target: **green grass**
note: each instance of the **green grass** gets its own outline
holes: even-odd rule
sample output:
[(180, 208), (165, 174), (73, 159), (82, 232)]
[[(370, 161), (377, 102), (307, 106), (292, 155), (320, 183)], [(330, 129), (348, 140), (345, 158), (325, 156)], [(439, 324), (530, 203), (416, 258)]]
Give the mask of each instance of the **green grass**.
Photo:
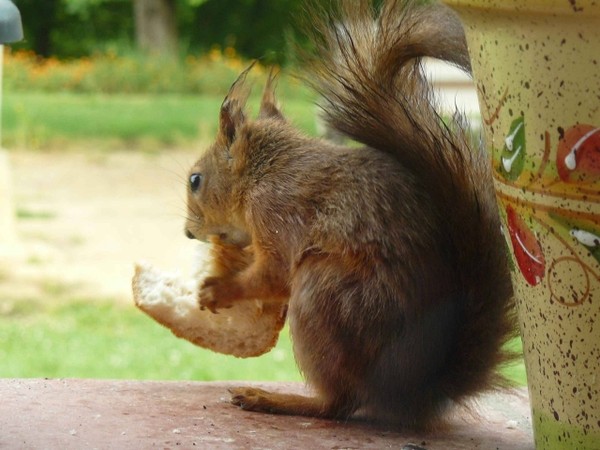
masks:
[[(22, 302), (0, 305), (0, 377), (71, 377), (125, 379), (180, 380), (267, 380), (271, 381), (300, 380), (300, 375), (295, 365), (287, 328), (283, 331), (276, 347), (269, 353), (258, 358), (240, 359), (207, 351), (175, 337), (168, 331), (134, 308), (115, 304), (110, 302), (68, 302), (51, 308), (34, 302)], [(518, 384), (523, 385), (525, 380), (523, 364), (520, 362), (505, 370), (505, 374)], [(511, 346), (518, 348), (521, 342), (517, 340)]]
[[(527, 382), (525, 368), (524, 363), (522, 358), (519, 359), (503, 368), (502, 368), (501, 372), (511, 381), (516, 385), (521, 386), (525, 386)], [(508, 344), (508, 348), (514, 352), (522, 355), (522, 342), (520, 338), (515, 338)]]
[(171, 332), (157, 324), (133, 307), (122, 306), (107, 302), (71, 302), (56, 307), (44, 307), (37, 303), (20, 302), (12, 305), (0, 305), (0, 377), (49, 377), (53, 378), (72, 377), (117, 379), (192, 380), (301, 380), (296, 368), (287, 331), (282, 332), (278, 345), (269, 353), (258, 358), (242, 359), (217, 354), (197, 347), (173, 336)]
[[(3, 115), (3, 142), (5, 147), (36, 148), (59, 147), (66, 142), (71, 146), (81, 141), (111, 142), (115, 145), (137, 147), (152, 142), (167, 146), (184, 145), (199, 139), (210, 140), (214, 137), (218, 121), (218, 110), (224, 98), (214, 95), (201, 95), (197, 96), (169, 94), (155, 95), (113, 95), (33, 92), (8, 92), (4, 94)], [(314, 133), (316, 108), (306, 91), (293, 92), (288, 88), (292, 94), (287, 98), (282, 97), (283, 110), (290, 120), (308, 133)], [(257, 99), (254, 95), (250, 104), (253, 111), (257, 110)]]
[(16, 217), (21, 220), (47, 220), (52, 219), (56, 217), (56, 213), (50, 211), (40, 210), (40, 211), (23, 208), (17, 208), (16, 213)]

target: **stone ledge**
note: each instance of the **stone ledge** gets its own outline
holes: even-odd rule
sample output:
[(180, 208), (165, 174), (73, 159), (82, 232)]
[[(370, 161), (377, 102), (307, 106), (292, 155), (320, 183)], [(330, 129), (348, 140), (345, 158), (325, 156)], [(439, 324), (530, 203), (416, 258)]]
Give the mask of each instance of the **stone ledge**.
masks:
[(381, 449), (385, 448), (414, 449), (409, 443), (429, 450), (480, 449), (534, 449), (527, 393), (522, 389), (481, 397), (477, 403), (481, 418), (456, 417), (446, 431), (424, 434), (409, 432), (397, 432), (355, 421), (345, 423), (301, 417), (276, 416), (242, 411), (229, 403), (227, 387), (248, 383), (266, 389), (301, 393), (304, 389), (300, 383), (170, 382), (90, 380), (0, 379), (0, 448), (61, 449), (199, 448), (290, 449), (294, 448), (317, 449)]

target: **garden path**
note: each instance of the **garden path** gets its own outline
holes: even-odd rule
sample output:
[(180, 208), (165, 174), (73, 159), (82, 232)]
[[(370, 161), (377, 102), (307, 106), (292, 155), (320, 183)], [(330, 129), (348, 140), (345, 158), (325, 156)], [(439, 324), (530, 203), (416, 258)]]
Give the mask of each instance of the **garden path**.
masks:
[(36, 298), (41, 300), (91, 298), (131, 301), (130, 282), (135, 260), (146, 260), (164, 269), (181, 268), (184, 272), (190, 264), (197, 247), (183, 235), (185, 208), (185, 175), (199, 153), (191, 149), (166, 150), (154, 153), (134, 151), (101, 151), (92, 148), (63, 152), (14, 151), (10, 154), (16, 219), (17, 244), (11, 253), (0, 254), (0, 297), (17, 299)]

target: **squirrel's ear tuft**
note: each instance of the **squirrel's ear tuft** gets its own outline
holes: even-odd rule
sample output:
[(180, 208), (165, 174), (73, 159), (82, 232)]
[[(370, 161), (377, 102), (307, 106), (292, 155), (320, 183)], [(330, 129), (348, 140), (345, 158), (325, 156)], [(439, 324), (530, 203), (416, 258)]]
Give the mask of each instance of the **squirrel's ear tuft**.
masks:
[(277, 105), (275, 97), (275, 89), (277, 74), (273, 68), (271, 68), (263, 94), (260, 107), (259, 116), (261, 118), (274, 118), (283, 120), (284, 118)]
[(245, 115), (243, 109), (237, 100), (226, 98), (221, 107), (219, 119), (219, 133), (225, 140), (227, 144), (231, 144), (234, 140), (238, 129), (245, 121)]
[(243, 71), (232, 85), (222, 104), (219, 119), (219, 129), (220, 133), (226, 140), (229, 145), (235, 139), (238, 128), (244, 124), (246, 117), (244, 111), (245, 106), (250, 90), (245, 83), (247, 74), (251, 70), (255, 63), (254, 61), (248, 68)]

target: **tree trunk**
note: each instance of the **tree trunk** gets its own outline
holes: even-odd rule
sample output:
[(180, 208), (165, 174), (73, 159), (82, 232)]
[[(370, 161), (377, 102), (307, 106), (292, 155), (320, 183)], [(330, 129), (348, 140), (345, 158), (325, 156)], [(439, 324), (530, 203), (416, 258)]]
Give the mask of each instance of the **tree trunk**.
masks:
[(138, 48), (145, 52), (159, 54), (166, 56), (176, 57), (178, 40), (175, 11), (176, 7), (176, 0), (133, 0), (136, 37)]
[[(57, 9), (59, 1), (55, 0), (48, 0), (43, 2), (39, 2), (36, 17), (29, 17), (23, 18), (24, 26), (26, 19), (29, 23), (29, 32), (32, 36), (30, 38), (33, 44), (34, 51), (39, 55), (47, 57), (51, 56), (53, 52), (52, 31), (56, 25)], [(19, 2), (14, 3), (18, 5)]]

